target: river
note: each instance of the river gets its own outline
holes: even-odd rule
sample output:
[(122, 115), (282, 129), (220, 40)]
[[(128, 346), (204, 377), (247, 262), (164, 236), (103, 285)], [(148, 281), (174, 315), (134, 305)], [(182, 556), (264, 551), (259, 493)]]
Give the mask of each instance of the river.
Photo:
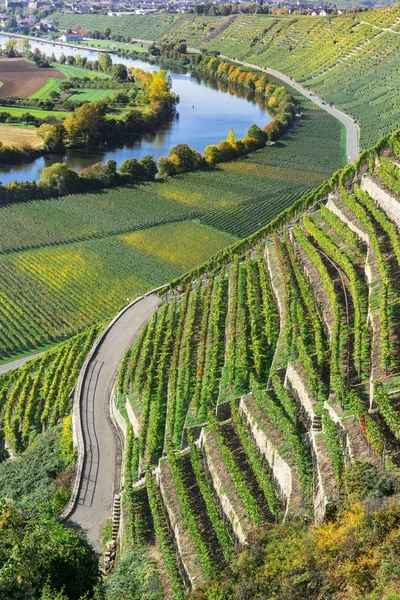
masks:
[[(104, 162), (111, 158), (120, 165), (123, 160), (134, 157), (139, 159), (146, 154), (151, 154), (157, 159), (161, 156), (166, 156), (170, 148), (179, 143), (185, 143), (202, 153), (206, 145), (218, 143), (227, 136), (229, 129), (233, 128), (239, 138), (244, 136), (249, 126), (254, 123), (264, 127), (271, 119), (262, 101), (239, 96), (222, 89), (218, 89), (217, 83), (203, 81), (196, 77), (167, 69), (168, 74), (172, 77), (172, 90), (179, 95), (180, 101), (177, 107), (177, 116), (169, 123), (163, 124), (156, 134), (143, 135), (119, 147), (109, 147), (105, 146), (87, 149), (68, 149), (64, 155), (46, 155), (24, 165), (0, 166), (0, 181), (4, 184), (14, 181), (38, 180), (43, 167), (65, 160), (69, 166), (77, 170), (100, 161)], [(62, 54), (87, 56), (90, 61), (99, 56), (95, 51), (77, 49), (65, 46), (31, 40), (32, 49), (36, 48), (50, 56), (53, 52), (57, 58)], [(138, 60), (127, 59), (111, 54), (113, 61), (149, 70), (159, 69), (160, 67)], [(4, 39), (6, 35), (0, 35), (0, 45)]]

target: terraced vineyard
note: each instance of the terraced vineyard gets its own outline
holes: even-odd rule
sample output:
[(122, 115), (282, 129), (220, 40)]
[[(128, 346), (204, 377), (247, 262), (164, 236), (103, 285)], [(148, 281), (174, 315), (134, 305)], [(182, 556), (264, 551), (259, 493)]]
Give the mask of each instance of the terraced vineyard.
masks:
[(400, 103), (397, 65), (400, 49), (400, 38), (395, 28), (400, 12), (400, 6), (396, 5), (355, 15), (313, 19), (294, 16), (290, 18), (274, 18), (267, 16), (253, 16), (241, 15), (224, 31), (206, 44), (207, 48), (218, 51), (228, 56), (261, 66), (276, 68), (314, 91), (323, 98), (358, 119), (361, 132), (361, 146), (365, 148), (376, 142), (382, 136), (399, 126), (398, 107)]
[(129, 423), (126, 452), (125, 499), (128, 538), (131, 542), (152, 543), (151, 530), (155, 531), (174, 598), (185, 598), (185, 592), (209, 581), (231, 560), (235, 547), (246, 544), (262, 525), (295, 519), (314, 519), (317, 524), (334, 514), (345, 498), (343, 472), (352, 461), (366, 461), (383, 471), (386, 467), (396, 472), (400, 466), (399, 371), (398, 309), (400, 254), (400, 133), (395, 134), (300, 200), (263, 229), (219, 254), (205, 266), (176, 280), (163, 293), (164, 303), (155, 313), (123, 360), (117, 383), (115, 403)]

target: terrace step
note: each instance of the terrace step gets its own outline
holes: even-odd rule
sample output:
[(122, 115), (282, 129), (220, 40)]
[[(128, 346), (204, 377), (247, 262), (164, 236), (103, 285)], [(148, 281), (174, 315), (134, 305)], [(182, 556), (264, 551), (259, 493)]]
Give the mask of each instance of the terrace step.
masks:
[(240, 399), (239, 406), (239, 411), (257, 448), (259, 453), (271, 472), (271, 479), (276, 490), (277, 496), (281, 501), (284, 508), (284, 520), (290, 519), (304, 513), (306, 509), (302, 496), (298, 473), (294, 457), (289, 449), (285, 448), (285, 457), (281, 455), (279, 449), (285, 446), (283, 435), (270, 421), (264, 412), (258, 408), (254, 394), (250, 393)]
[(396, 196), (384, 189), (383, 184), (379, 183), (376, 179), (367, 174), (363, 174), (361, 180), (360, 187), (363, 191), (367, 192), (380, 208), (385, 211), (389, 218), (400, 228), (400, 203)]
[(203, 452), (206, 466), (214, 491), (219, 502), (223, 513), (228, 522), (229, 522), (236, 540), (239, 545), (243, 545), (247, 543), (249, 537), (254, 529), (253, 523), (248, 515), (244, 504), (239, 496), (232, 478), (220, 452), (216, 438), (211, 429), (203, 429), (199, 439), (199, 445)]
[(178, 494), (174, 485), (170, 466), (167, 460), (163, 460), (155, 471), (156, 477), (165, 511), (169, 527), (173, 537), (176, 550), (184, 574), (184, 578), (188, 586), (192, 588), (205, 582), (205, 576), (197, 553), (196, 548), (183, 517), (183, 509)]
[(315, 415), (313, 419), (312, 428), (313, 431), (316, 432), (320, 432), (323, 430), (322, 419), (321, 415)]
[(331, 418), (338, 426), (338, 430), (344, 450), (344, 459), (346, 464), (353, 460), (369, 462), (382, 469), (382, 462), (373, 450), (371, 446), (366, 439), (360, 424), (354, 415), (345, 415), (343, 408), (336, 402), (330, 401), (326, 401), (323, 406), (328, 411)]
[(328, 332), (330, 337), (332, 334), (334, 322), (334, 317), (328, 294), (322, 280), (320, 273), (311, 260), (299, 244), (295, 240), (291, 230), (290, 235), (297, 258), (309, 282), (317, 304), (318, 309), (321, 314), (321, 319), (325, 326)]
[(322, 523), (328, 506), (333, 503), (339, 502), (339, 491), (337, 486), (330, 456), (321, 430), (317, 431), (313, 428), (314, 423), (318, 423), (318, 415), (315, 411), (317, 404), (317, 400), (313, 397), (309, 388), (306, 374), (300, 362), (296, 360), (296, 363), (288, 363), (284, 385), (293, 394), (300, 404), (304, 416), (310, 430), (305, 439), (308, 441), (313, 460), (313, 491), (314, 519), (316, 524)]

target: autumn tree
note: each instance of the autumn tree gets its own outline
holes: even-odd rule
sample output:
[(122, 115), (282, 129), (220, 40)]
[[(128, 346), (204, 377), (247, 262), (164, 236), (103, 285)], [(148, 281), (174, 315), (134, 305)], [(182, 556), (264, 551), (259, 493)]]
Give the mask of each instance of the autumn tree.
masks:
[(58, 150), (62, 148), (63, 144), (63, 139), (64, 129), (62, 124), (51, 125), (44, 123), (38, 128), (36, 132), (39, 138), (41, 138), (45, 147), (50, 150)]
[(88, 144), (93, 141), (96, 141), (104, 125), (104, 122), (107, 105), (104, 101), (94, 101), (96, 102), (87, 103), (76, 109), (72, 115), (64, 120), (64, 127), (67, 135), (71, 141), (75, 141), (77, 138), (82, 137), (85, 144)]

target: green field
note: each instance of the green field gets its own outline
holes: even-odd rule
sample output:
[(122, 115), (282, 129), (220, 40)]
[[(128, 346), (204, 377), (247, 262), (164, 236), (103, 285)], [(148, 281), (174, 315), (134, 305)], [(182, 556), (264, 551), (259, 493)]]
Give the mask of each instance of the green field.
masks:
[[(0, 284), (0, 357), (17, 355), (57, 340), (62, 340), (91, 325), (109, 319), (130, 300), (150, 289), (166, 283), (183, 273), (186, 268), (199, 265), (207, 259), (214, 250), (220, 250), (232, 241), (231, 237), (218, 232), (212, 232), (198, 225), (187, 223), (173, 226), (176, 238), (183, 247), (177, 258), (165, 254), (158, 253), (154, 243), (154, 233), (152, 229), (144, 230), (136, 240), (133, 233), (128, 238), (109, 237), (61, 245), (56, 247), (9, 254), (0, 258), (0, 265), (2, 276)], [(211, 242), (209, 246), (201, 244), (191, 252), (191, 238), (194, 233), (205, 242)], [(186, 253), (189, 261), (185, 265)]]
[(88, 69), (78, 67), (69, 65), (64, 65), (57, 63), (52, 63), (52, 66), (56, 68), (66, 75), (70, 78), (74, 77), (79, 78), (89, 77), (90, 79), (103, 78), (109, 78), (109, 75), (106, 74), (99, 71), (92, 71)]
[(106, 98), (113, 98), (117, 94), (119, 90), (105, 89), (90, 89), (80, 88), (79, 90), (68, 98), (68, 100), (76, 102), (82, 101), (91, 102), (105, 99)]
[(130, 43), (118, 42), (111, 40), (92, 40), (88, 41), (80, 41), (79, 46), (91, 48), (107, 49), (111, 52), (117, 52), (126, 50), (134, 52), (147, 53), (150, 43), (142, 42), (134, 43)]
[(0, 106), (0, 112), (6, 112), (11, 115), (20, 117), (23, 114), (29, 114), (40, 119), (44, 119), (51, 116), (59, 119), (63, 119), (72, 114), (65, 111), (47, 110), (39, 109), (27, 107)]
[(57, 78), (50, 78), (44, 86), (39, 90), (30, 96), (30, 98), (40, 100), (44, 100), (48, 99), (51, 93), (60, 91), (60, 84), (63, 79)]

